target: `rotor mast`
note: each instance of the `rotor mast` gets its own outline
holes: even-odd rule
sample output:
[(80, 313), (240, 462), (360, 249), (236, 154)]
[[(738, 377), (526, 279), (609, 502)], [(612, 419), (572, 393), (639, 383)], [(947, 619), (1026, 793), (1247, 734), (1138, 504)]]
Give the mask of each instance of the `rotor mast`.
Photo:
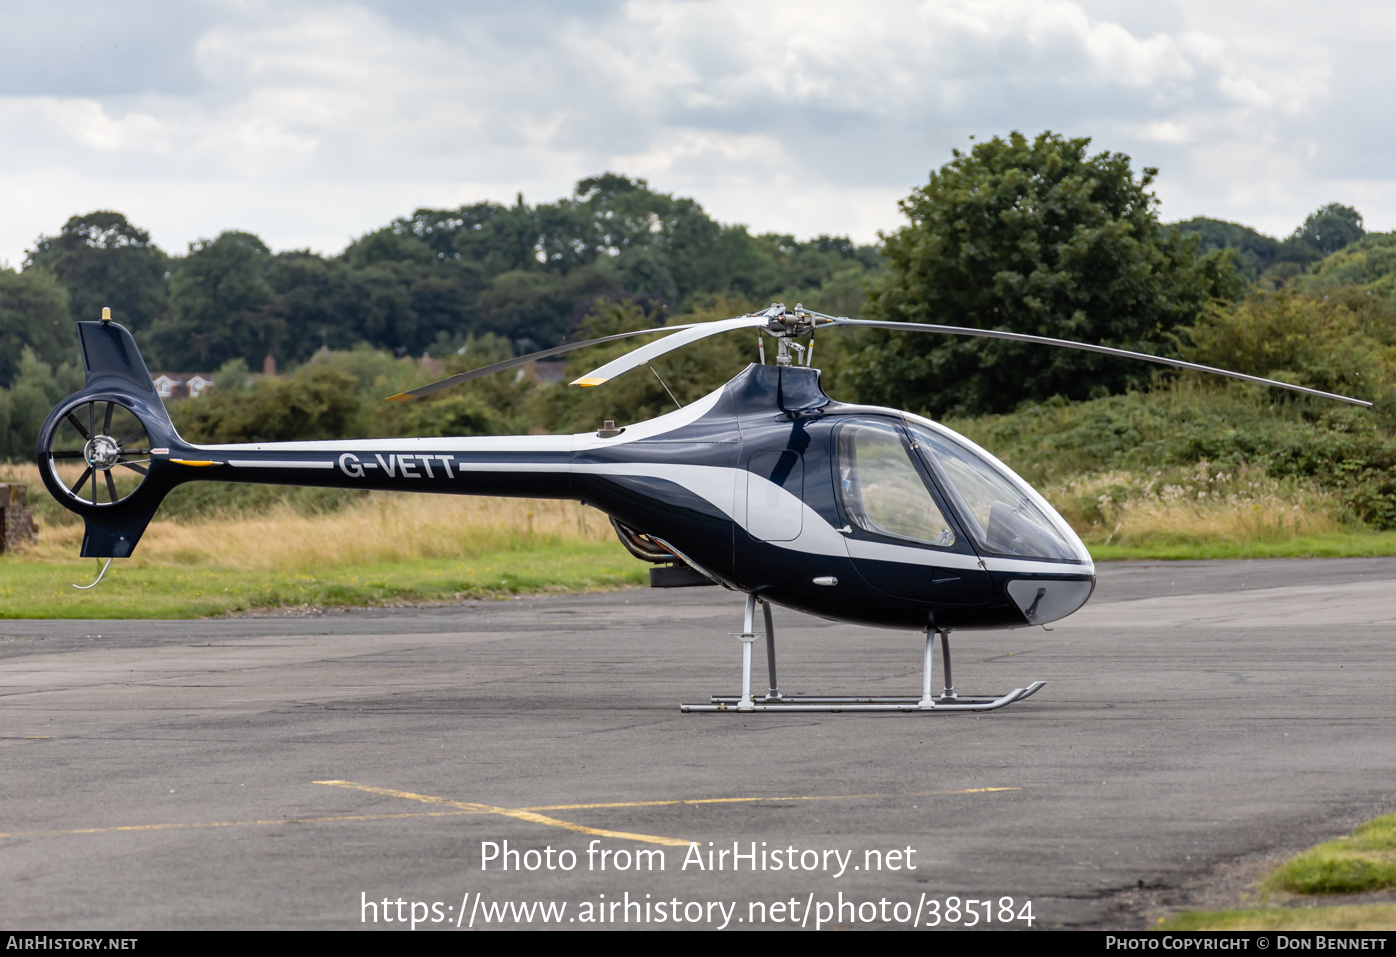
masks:
[[(807, 310), (801, 303), (790, 310), (782, 303), (773, 303), (769, 309), (754, 315), (767, 317), (769, 321), (760, 331), (775, 339), (777, 344), (776, 366), (811, 366), (814, 350), (813, 336), (816, 325), (821, 324), (819, 320), (832, 321), (833, 317)], [(810, 336), (810, 342), (805, 346), (794, 340), (803, 336)], [(792, 356), (792, 350), (799, 354)]]

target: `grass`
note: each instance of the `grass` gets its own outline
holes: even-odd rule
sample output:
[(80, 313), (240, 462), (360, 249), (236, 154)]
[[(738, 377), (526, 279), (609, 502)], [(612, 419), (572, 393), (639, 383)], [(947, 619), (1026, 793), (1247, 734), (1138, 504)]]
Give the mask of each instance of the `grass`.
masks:
[(1158, 931), (1220, 931), (1257, 930), (1322, 931), (1381, 931), (1396, 928), (1396, 903), (1305, 908), (1271, 908), (1189, 912), (1168, 918), (1155, 926)]
[(1396, 555), (1396, 532), (1350, 531), (1337, 531), (1320, 534), (1265, 540), (1156, 542), (1145, 545), (1088, 545), (1095, 561), (1140, 560), (1192, 560), (1215, 559), (1369, 557)]
[(517, 594), (601, 590), (645, 583), (647, 569), (616, 544), (573, 544), (534, 549), (487, 552), (465, 559), (423, 559), (276, 572), (199, 565), (126, 567), (117, 561), (97, 589), (78, 591), (70, 586), (91, 582), (103, 564), (95, 560), (40, 562), (0, 557), (0, 618), (196, 618), (274, 608), (368, 606), (513, 596)]
[(1305, 895), (1369, 892), (1396, 888), (1396, 814), (1376, 818), (1337, 840), (1318, 845), (1296, 856), (1272, 872), (1261, 885), (1262, 891), (1277, 891)]
[(115, 561), (105, 581), (90, 591), (76, 591), (71, 584), (92, 582), (102, 562), (75, 559), (83, 534), (81, 523), (43, 524), (38, 545), (12, 556), (0, 556), (0, 618), (62, 618), (198, 617), (290, 606), (364, 606), (507, 596), (526, 593), (599, 590), (645, 583), (648, 566), (632, 558), (617, 541), (605, 515), (573, 502), (374, 493), (331, 502), (330, 510), (320, 511), (302, 497), (262, 501), (259, 511), (239, 508), (228, 516), (215, 509), (177, 521), (153, 521), (132, 558)]
[[(1310, 848), (1271, 871), (1257, 886), (1263, 901), (1269, 901), (1273, 895), (1292, 895), (1308, 897), (1370, 893), (1396, 889), (1396, 814), (1379, 817), (1358, 827), (1349, 835)], [(1396, 903), (1375, 904), (1296, 907), (1269, 907), (1208, 912), (1188, 912), (1165, 919), (1157, 929), (1164, 930), (1396, 930)]]

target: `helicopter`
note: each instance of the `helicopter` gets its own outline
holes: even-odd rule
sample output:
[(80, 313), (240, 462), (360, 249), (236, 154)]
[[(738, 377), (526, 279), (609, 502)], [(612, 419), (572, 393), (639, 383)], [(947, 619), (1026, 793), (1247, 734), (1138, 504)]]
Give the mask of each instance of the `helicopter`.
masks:
[[(1040, 626), (1065, 618), (1087, 603), (1096, 585), (1094, 562), (1078, 535), (1039, 493), (989, 452), (937, 422), (902, 410), (837, 402), (824, 393), (812, 362), (815, 331), (859, 327), (995, 338), (1085, 351), (1209, 373), (1364, 406), (1369, 402), (1288, 383), (1113, 347), (991, 329), (851, 319), (773, 303), (769, 309), (730, 319), (633, 331), (562, 345), (452, 376), (389, 398), (407, 402), (459, 383), (600, 343), (642, 335), (662, 335), (570, 383), (592, 388), (674, 349), (718, 333), (756, 329), (760, 358), (706, 397), (647, 421), (572, 435), (489, 436), (195, 445), (178, 436), (131, 334), (104, 309), (101, 321), (77, 322), (86, 385), (54, 408), (39, 433), (38, 458), (44, 483), (59, 502), (85, 519), (81, 556), (112, 559), (130, 556), (165, 496), (181, 483), (208, 481), (575, 500), (606, 512), (626, 549), (651, 564), (652, 587), (720, 586), (743, 594), (741, 693), (680, 706), (683, 712), (887, 711), (934, 712), (992, 711), (1026, 699), (1045, 686), (1041, 680), (998, 694), (960, 695), (953, 685), (950, 633)], [(844, 623), (924, 632), (921, 694), (790, 696), (777, 682), (773, 604)], [(764, 637), (769, 686), (764, 695), (752, 691), (753, 643)], [(933, 693), (934, 649), (939, 643), (944, 674), (942, 690)], [(84, 466), (76, 482), (61, 476), (59, 467)], [(775, 342), (774, 363), (766, 364), (766, 338)]]

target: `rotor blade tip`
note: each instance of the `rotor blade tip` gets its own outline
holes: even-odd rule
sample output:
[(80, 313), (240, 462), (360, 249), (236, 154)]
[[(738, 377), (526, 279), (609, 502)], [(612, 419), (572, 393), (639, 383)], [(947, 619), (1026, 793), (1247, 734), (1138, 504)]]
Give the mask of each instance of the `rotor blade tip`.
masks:
[(401, 393), (386, 398), (386, 401), (403, 402), (412, 400), (416, 397), (406, 393)]
[(604, 378), (592, 377), (582, 377), (570, 383), (570, 385), (588, 387), (595, 386), (603, 383), (608, 380)]

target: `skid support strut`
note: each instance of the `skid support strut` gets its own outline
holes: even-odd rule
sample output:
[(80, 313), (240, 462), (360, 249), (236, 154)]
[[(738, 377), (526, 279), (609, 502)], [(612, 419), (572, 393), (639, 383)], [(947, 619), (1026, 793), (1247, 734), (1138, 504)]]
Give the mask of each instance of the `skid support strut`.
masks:
[(766, 632), (766, 643), (769, 684), (769, 688), (765, 697), (766, 701), (779, 701), (785, 698), (779, 690), (776, 665), (775, 640), (771, 608), (769, 602), (761, 602)]
[[(734, 634), (742, 643), (742, 683), (740, 696), (713, 695), (708, 704), (682, 704), (681, 712), (771, 712), (786, 711), (817, 712), (866, 711), (939, 712), (995, 710), (1029, 697), (1044, 686), (1046, 682), (1038, 681), (1001, 695), (961, 696), (955, 692), (952, 675), (949, 630), (928, 626), (925, 631), (922, 690), (921, 696), (786, 696), (778, 690), (771, 606), (754, 595), (747, 595), (743, 632)], [(756, 605), (759, 601), (763, 610), (770, 688), (766, 695), (753, 696), (751, 689), (752, 646), (757, 636), (754, 630)], [(942, 692), (938, 697), (932, 694), (935, 639), (939, 635), (945, 678)]]

